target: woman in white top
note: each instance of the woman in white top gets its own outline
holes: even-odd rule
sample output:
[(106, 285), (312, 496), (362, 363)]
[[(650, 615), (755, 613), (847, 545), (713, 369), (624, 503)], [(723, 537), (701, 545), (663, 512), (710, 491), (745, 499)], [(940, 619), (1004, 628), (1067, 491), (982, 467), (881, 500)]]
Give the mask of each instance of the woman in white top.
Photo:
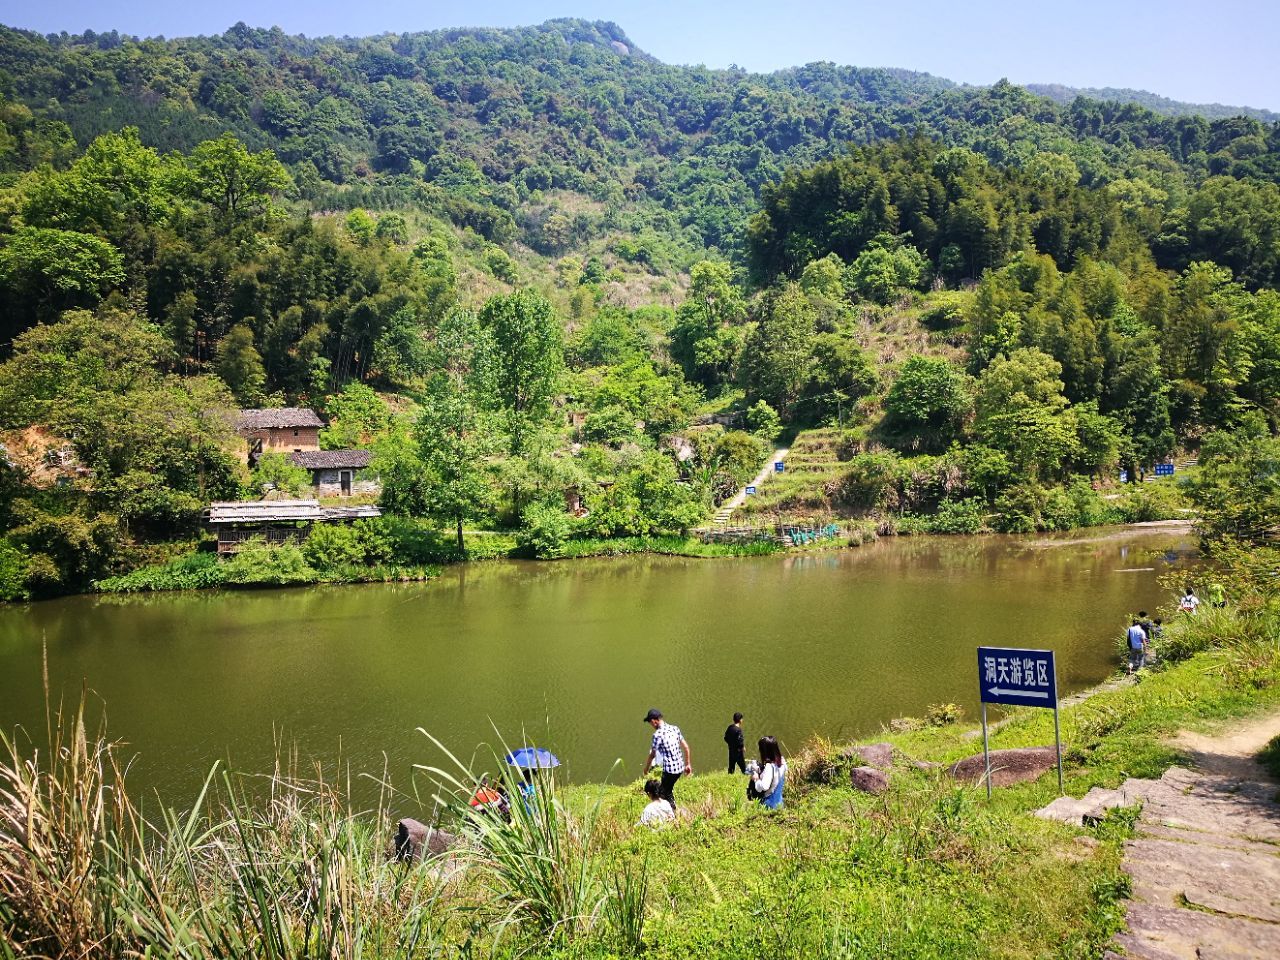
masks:
[(675, 819), (675, 813), (670, 803), (660, 795), (660, 786), (657, 780), (646, 780), (644, 790), (650, 801), (644, 809), (637, 825), (642, 826), (656, 826)]
[(759, 741), (760, 762), (758, 766), (753, 764), (749, 773), (754, 791), (761, 803), (768, 809), (780, 809), (783, 805), (783, 790), (787, 768), (775, 736), (764, 736)]

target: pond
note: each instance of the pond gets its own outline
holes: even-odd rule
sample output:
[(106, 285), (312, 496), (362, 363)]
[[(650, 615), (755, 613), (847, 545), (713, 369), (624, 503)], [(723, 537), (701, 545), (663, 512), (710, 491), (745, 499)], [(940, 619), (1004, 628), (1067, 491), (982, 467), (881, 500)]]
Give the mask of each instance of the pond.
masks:
[(268, 773), (279, 745), (358, 773), (388, 770), (397, 786), (407, 787), (412, 765), (439, 759), (420, 726), (465, 758), (500, 733), (518, 743), (522, 732), (560, 755), (572, 780), (630, 780), (639, 775), (651, 732), (641, 718), (656, 705), (687, 735), (696, 771), (724, 764), (723, 731), (735, 709), (745, 712), (748, 744), (770, 732), (792, 751), (816, 734), (838, 739), (872, 734), (893, 717), (922, 714), (931, 703), (956, 702), (977, 716), (976, 645), (1054, 648), (1063, 693), (1096, 683), (1116, 667), (1114, 642), (1129, 613), (1172, 599), (1156, 580), (1164, 571), (1195, 566), (1194, 542), (1184, 530), (1112, 530), (1049, 537), (893, 538), (857, 549), (729, 560), (640, 557), (554, 562), (495, 562), (452, 567), (431, 583), (150, 595), (120, 598), (80, 597), (0, 609), (0, 727), (21, 726), (38, 739), (46, 725), (41, 652), (46, 648), (52, 698), (74, 704), (87, 684), (94, 711), (107, 711), (110, 734), (138, 756), (130, 780), (178, 805), (190, 801), (214, 760), (228, 760), (238, 770)]

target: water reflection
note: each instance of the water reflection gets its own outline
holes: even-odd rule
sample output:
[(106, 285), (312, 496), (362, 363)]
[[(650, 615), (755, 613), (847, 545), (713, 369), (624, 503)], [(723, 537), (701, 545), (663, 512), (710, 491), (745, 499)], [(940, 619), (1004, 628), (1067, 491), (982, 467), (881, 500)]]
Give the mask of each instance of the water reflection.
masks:
[(514, 737), (524, 726), (555, 750), (574, 779), (605, 778), (620, 755), (631, 777), (648, 745), (643, 711), (656, 704), (684, 729), (701, 769), (720, 766), (723, 728), (736, 708), (746, 712), (748, 738), (774, 732), (793, 748), (815, 732), (838, 738), (873, 731), (893, 716), (922, 713), (929, 703), (954, 701), (976, 709), (972, 651), (978, 644), (1048, 646), (1058, 650), (1061, 686), (1067, 691), (1094, 682), (1112, 669), (1112, 638), (1129, 612), (1158, 605), (1160, 572), (1192, 562), (1188, 538), (1162, 532), (1051, 538), (903, 538), (848, 550), (735, 560), (639, 557), (548, 563), (485, 563), (447, 570), (433, 583), (72, 599), (0, 609), (0, 724), (42, 728), (41, 643), (45, 638), (54, 690), (75, 697), (84, 678), (108, 706), (112, 732), (140, 750), (138, 779), (176, 796), (192, 792), (213, 759), (229, 756), (242, 769), (263, 769), (274, 751), (273, 732), (296, 741), (304, 755), (344, 756), (356, 770), (380, 771), (384, 751), (398, 780), (431, 752), (415, 728), (421, 725), (466, 755), (497, 728)]

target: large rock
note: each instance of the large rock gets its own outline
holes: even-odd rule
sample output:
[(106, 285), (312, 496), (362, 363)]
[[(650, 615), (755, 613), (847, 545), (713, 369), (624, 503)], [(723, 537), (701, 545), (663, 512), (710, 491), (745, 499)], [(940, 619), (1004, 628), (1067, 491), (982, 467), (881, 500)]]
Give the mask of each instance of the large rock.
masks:
[(850, 783), (854, 789), (877, 795), (884, 793), (888, 788), (888, 775), (883, 771), (874, 767), (866, 766), (860, 766), (850, 770)]
[(846, 751), (846, 755), (860, 762), (861, 765), (873, 767), (883, 770), (889, 770), (893, 765), (893, 748), (891, 744), (883, 742), (863, 745), (855, 745)]
[(393, 858), (402, 862), (417, 862), (428, 858), (441, 856), (456, 844), (458, 839), (455, 835), (428, 826), (412, 818), (405, 818), (398, 822), (396, 835), (393, 841), (392, 854)]
[[(989, 751), (992, 773), (991, 782), (993, 787), (1001, 787), (1035, 780), (1057, 765), (1055, 747), (1034, 747)], [(951, 773), (954, 778), (969, 783), (981, 783), (985, 775), (984, 755), (980, 753), (960, 760), (952, 766)]]

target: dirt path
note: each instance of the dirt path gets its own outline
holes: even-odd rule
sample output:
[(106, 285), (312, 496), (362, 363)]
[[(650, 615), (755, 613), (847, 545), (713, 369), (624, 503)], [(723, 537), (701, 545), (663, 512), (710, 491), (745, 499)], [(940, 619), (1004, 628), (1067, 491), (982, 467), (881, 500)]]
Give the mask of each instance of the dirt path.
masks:
[(1280, 955), (1280, 784), (1270, 779), (1252, 757), (1280, 730), (1280, 710), (1210, 735), (1181, 732), (1172, 742), (1188, 753), (1189, 768), (1173, 767), (1158, 780), (1128, 780), (1120, 790), (1144, 803), (1135, 838), (1127, 843), (1123, 867), (1133, 881), (1127, 912), (1127, 931), (1117, 936), (1107, 957), (1153, 960), (1196, 960), (1206, 958), (1273, 960)]
[[(789, 448), (781, 447), (774, 450), (765, 462), (756, 476), (749, 485), (758, 488), (762, 485), (776, 472), (775, 463), (779, 461), (784, 461), (786, 456), (789, 452)], [(726, 523), (735, 511), (745, 503), (747, 496), (747, 487), (745, 486), (738, 490), (734, 497), (722, 504), (715, 514), (715, 522), (721, 524)]]

